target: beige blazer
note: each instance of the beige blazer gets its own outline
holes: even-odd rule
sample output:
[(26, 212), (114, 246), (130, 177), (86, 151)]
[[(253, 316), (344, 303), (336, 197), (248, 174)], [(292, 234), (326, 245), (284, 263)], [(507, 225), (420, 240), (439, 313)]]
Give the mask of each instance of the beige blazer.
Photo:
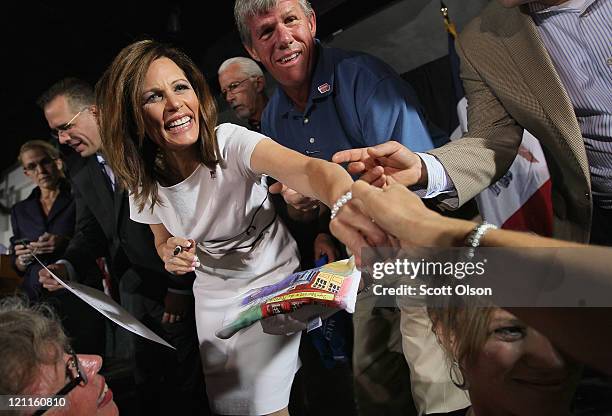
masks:
[(496, 1), (491, 1), (480, 16), (473, 20), (462, 32), (457, 42), (457, 50), (461, 59), (461, 76), (468, 100), (468, 131), (463, 138), (430, 152), (440, 160), (456, 187), (460, 205), (472, 198), (496, 180), (508, 170), (517, 153), (523, 129), (527, 129), (540, 140), (551, 175), (554, 216), (554, 237), (588, 243), (590, 233), (592, 204), (589, 169), (582, 135), (569, 98), (530, 16), (521, 8), (504, 8)]

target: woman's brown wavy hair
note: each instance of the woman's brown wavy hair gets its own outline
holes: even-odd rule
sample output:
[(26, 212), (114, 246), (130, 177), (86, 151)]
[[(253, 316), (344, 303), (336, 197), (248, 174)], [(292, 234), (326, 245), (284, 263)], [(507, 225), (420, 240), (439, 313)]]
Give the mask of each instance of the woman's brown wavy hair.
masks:
[(158, 58), (167, 57), (182, 69), (193, 88), (199, 100), (199, 115), (200, 127), (198, 145), (200, 161), (213, 171), (220, 158), (215, 129), (217, 122), (217, 108), (203, 74), (189, 57), (177, 48), (151, 40), (143, 40), (131, 44), (120, 51), (96, 85), (95, 90), (97, 104), (99, 111), (99, 124), (104, 154), (120, 185), (126, 188), (135, 198), (139, 211), (143, 210), (148, 201), (151, 201), (151, 210), (159, 202), (158, 191), (158, 182), (166, 183), (169, 179), (169, 167), (165, 164), (163, 155), (158, 146), (146, 136), (142, 100), (142, 90), (146, 74), (151, 63)]

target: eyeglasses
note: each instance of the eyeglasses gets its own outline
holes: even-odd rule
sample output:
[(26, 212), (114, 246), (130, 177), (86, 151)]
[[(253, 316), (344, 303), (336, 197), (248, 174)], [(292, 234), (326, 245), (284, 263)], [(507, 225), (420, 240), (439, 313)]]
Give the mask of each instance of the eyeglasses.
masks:
[(73, 117), (66, 123), (57, 127), (57, 128), (51, 130), (50, 135), (55, 139), (59, 139), (59, 137), (62, 133), (66, 133), (71, 129), (74, 127), (74, 123), (79, 116), (81, 114), (89, 109), (90, 108), (85, 108), (81, 110)]
[(53, 159), (49, 157), (46, 157), (38, 161), (30, 163), (24, 166), (24, 170), (25, 170), (29, 172), (35, 172), (38, 167), (43, 168), (47, 168), (49, 167), (53, 164), (55, 159)]
[(223, 97), (227, 97), (228, 92), (234, 93), (234, 92), (242, 83), (251, 78), (252, 77), (248, 77), (240, 81), (236, 81), (229, 84), (227, 88), (222, 90), (221, 92), (223, 96)]
[[(70, 356), (66, 364), (66, 376), (70, 378), (70, 381), (60, 390), (54, 396), (65, 396), (81, 383), (84, 387), (88, 381), (86, 374), (81, 367), (80, 362), (76, 354), (72, 351), (69, 351)], [(42, 415), (51, 408), (48, 407), (41, 407), (34, 412), (33, 416)]]

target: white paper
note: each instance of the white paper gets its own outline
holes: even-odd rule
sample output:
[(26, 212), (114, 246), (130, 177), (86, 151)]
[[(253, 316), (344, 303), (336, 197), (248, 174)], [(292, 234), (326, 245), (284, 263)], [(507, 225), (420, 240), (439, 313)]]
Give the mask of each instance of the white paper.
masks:
[(173, 349), (175, 348), (148, 328), (106, 294), (94, 288), (74, 282), (64, 282), (50, 270), (33, 254), (33, 256), (41, 266), (45, 268), (58, 283), (91, 306), (104, 316), (129, 331), (135, 334)]

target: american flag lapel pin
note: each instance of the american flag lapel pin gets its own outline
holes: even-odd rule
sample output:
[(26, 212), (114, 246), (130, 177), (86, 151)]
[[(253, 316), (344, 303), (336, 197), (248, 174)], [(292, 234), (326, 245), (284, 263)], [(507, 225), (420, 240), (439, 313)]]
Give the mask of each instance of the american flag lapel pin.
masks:
[(331, 87), (330, 86), (328, 83), (324, 83), (324, 84), (318, 86), (317, 88), (320, 94), (323, 94), (329, 92)]

